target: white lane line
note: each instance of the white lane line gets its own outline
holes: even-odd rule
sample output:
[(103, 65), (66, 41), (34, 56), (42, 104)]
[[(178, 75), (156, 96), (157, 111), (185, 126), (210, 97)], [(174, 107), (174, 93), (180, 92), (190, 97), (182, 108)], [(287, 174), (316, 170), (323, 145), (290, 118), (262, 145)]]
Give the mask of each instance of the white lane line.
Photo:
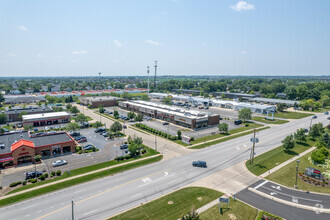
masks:
[(168, 184), (170, 184), (176, 182), (176, 180), (175, 180), (168, 182)]
[(157, 181), (161, 180), (165, 178), (173, 176), (175, 174), (171, 174), (173, 175), (165, 176), (156, 180), (151, 181), (144, 184), (138, 186), (138, 188), (141, 187), (145, 186), (151, 183), (153, 183)]
[(262, 186), (268, 182), (268, 180), (265, 180), (264, 182), (260, 184), (253, 188), (256, 189), (257, 189)]
[(37, 205), (30, 205), (32, 206), (25, 207), (19, 210), (23, 210), (28, 209)]
[(137, 194), (133, 196), (131, 196), (131, 198), (138, 197), (136, 196), (142, 195), (142, 193), (138, 193), (140, 194)]
[(38, 213), (41, 213), (42, 211), (43, 210), (39, 210)]
[(30, 215), (29, 214), (24, 217), (29, 217)]
[(79, 193), (85, 191), (87, 189), (83, 189), (81, 190), (73, 192), (75, 193)]
[(98, 211), (97, 209), (95, 210), (93, 210), (82, 215), (84, 216), (95, 212)]

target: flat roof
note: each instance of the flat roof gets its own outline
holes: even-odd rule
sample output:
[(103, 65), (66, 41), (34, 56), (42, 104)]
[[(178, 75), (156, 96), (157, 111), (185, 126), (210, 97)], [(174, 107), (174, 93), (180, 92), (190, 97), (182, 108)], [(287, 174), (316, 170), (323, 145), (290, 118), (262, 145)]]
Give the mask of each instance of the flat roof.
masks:
[(299, 104), (300, 102), (299, 101), (289, 100), (275, 99), (267, 98), (263, 98), (257, 97), (259, 98), (254, 98), (250, 100), (253, 101), (267, 102), (274, 103), (281, 103), (294, 105), (294, 103), (295, 103)]
[(25, 120), (29, 120), (40, 119), (52, 117), (57, 117), (70, 116), (70, 114), (66, 112), (52, 112), (48, 113), (36, 114), (27, 115), (23, 115), (22, 117), (23, 121)]
[(253, 94), (238, 93), (224, 92), (214, 92), (214, 94), (219, 94), (232, 95), (243, 96), (250, 97), (254, 97), (258, 95)]
[(25, 131), (20, 132), (18, 131), (16, 132), (11, 132), (0, 135), (0, 146), (3, 146), (4, 146), (4, 150), (0, 147), (0, 154), (10, 153), (11, 151), (11, 145), (16, 142), (22, 139), (26, 140), (31, 141), (34, 143), (35, 147), (38, 147), (48, 145), (55, 145), (64, 142), (73, 141), (71, 137), (65, 132), (61, 132), (53, 134), (47, 134), (40, 136), (34, 136), (34, 137), (29, 135), (29, 132)]
[(91, 97), (80, 97), (81, 100), (85, 99), (87, 100), (94, 101), (98, 102), (99, 101), (119, 100), (123, 100), (123, 99), (119, 97), (107, 96), (93, 96)]
[(53, 111), (50, 107), (46, 106), (48, 107), (39, 107), (27, 108), (23, 108), (11, 109), (3, 112), (6, 114), (20, 114), (22, 112), (26, 112), (27, 114), (37, 112), (49, 111)]

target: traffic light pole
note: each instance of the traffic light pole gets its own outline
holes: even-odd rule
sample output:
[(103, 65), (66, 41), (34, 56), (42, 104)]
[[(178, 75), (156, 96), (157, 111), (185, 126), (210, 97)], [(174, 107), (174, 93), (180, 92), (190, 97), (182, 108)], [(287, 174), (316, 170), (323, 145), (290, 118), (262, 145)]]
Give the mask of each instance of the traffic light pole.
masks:
[(253, 164), (254, 154), (255, 147), (256, 137), (256, 129), (254, 129), (253, 144), (252, 148), (251, 148), (250, 163), (251, 164)]

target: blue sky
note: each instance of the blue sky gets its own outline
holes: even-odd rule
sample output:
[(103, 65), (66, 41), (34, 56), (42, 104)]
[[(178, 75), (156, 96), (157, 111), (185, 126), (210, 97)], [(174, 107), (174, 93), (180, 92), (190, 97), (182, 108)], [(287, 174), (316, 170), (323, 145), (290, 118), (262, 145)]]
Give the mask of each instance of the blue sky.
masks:
[(279, 0), (248, 0), (244, 1), (232, 0), (82, 0), (42, 0), (36, 1), (0, 0), (0, 76), (86, 76), (95, 75), (101, 71), (103, 76), (126, 75), (146, 75), (146, 65), (154, 66), (154, 60), (158, 60), (158, 74), (163, 75), (201, 75), (330, 75), (330, 1), (316, 0), (301, 0), (297, 1)]

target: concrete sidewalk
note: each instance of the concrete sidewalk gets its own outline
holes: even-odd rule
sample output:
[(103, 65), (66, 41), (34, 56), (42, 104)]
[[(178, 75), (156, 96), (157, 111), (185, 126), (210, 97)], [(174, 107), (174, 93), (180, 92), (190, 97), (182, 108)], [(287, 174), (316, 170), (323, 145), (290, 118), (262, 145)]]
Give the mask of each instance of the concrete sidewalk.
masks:
[(299, 158), (311, 152), (315, 149), (316, 149), (316, 147), (312, 147), (307, 150), (284, 162), (275, 167), (268, 171), (260, 175), (259, 177), (264, 178), (269, 175), (275, 172), (285, 166), (292, 162), (297, 160)]
[(103, 171), (117, 167), (133, 163), (156, 157), (160, 156), (162, 154), (159, 154), (139, 159), (135, 160), (120, 164), (114, 165), (112, 166), (99, 169), (89, 172), (74, 176), (56, 181), (52, 182), (42, 185), (34, 187), (24, 190), (11, 194), (10, 194), (0, 197), (0, 200), (15, 196), (20, 194), (35, 190), (49, 186), (64, 182), (74, 179), (89, 175), (95, 173)]

